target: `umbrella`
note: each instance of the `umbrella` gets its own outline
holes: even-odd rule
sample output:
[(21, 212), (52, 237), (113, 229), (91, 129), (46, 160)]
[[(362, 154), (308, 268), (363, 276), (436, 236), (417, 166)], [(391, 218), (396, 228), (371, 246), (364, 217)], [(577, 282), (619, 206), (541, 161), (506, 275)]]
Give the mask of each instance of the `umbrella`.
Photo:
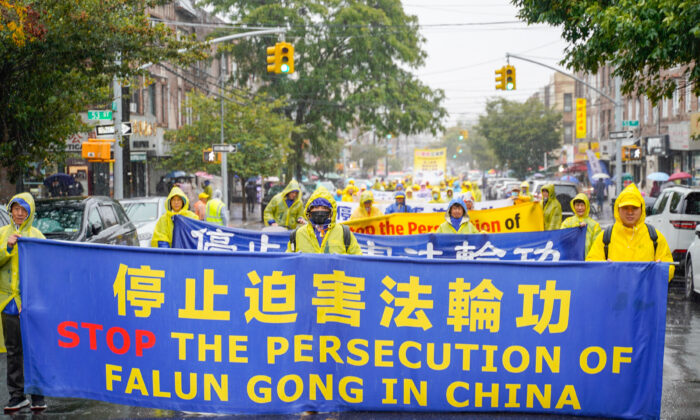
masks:
[(197, 171), (199, 172), (195, 172), (195, 176), (200, 177), (206, 179), (212, 179), (213, 177), (213, 175), (211, 175), (203, 171)]
[(692, 175), (689, 174), (685, 172), (677, 172), (673, 174), (668, 178), (668, 181), (672, 181), (682, 179), (687, 179), (692, 178)]
[(596, 180), (599, 179), (609, 179), (610, 177), (608, 174), (604, 173), (597, 173), (593, 175), (592, 178)]
[(187, 173), (183, 171), (171, 171), (171, 172), (165, 175), (165, 178), (172, 178), (187, 177)]
[(495, 169), (491, 169), (486, 173), (490, 174), (494, 174), (496, 173)]
[(57, 173), (51, 175), (44, 179), (43, 183), (48, 189), (52, 185), (54, 181), (58, 181), (61, 186), (66, 187), (75, 184), (75, 179), (70, 175), (63, 173)]
[(654, 181), (656, 181), (663, 182), (668, 180), (669, 179), (669, 175), (663, 172), (655, 172), (648, 175), (647, 174), (647, 179)]
[(571, 175), (565, 175), (561, 177), (560, 180), (565, 181), (577, 183), (579, 182), (577, 178)]

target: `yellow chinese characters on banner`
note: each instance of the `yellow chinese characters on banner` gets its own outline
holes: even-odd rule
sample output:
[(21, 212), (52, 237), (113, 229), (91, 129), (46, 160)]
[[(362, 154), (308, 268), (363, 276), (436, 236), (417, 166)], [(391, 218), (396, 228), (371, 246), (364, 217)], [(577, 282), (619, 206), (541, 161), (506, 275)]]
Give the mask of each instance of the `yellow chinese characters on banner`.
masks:
[(444, 172), (446, 169), (446, 148), (441, 148), (437, 149), (414, 149), (414, 171), (419, 172), (425, 172), (440, 171)]
[[(543, 222), (543, 212), (540, 203), (529, 202), (511, 206), (493, 209), (469, 211), (470, 221), (483, 233), (501, 233), (542, 231), (544, 229)], [(428, 233), (437, 231), (440, 224), (445, 221), (444, 213), (397, 213), (388, 215), (349, 221), (345, 222), (353, 232), (368, 234), (385, 235), (407, 235)]]
[(576, 98), (576, 138), (581, 139), (586, 138), (586, 98)]

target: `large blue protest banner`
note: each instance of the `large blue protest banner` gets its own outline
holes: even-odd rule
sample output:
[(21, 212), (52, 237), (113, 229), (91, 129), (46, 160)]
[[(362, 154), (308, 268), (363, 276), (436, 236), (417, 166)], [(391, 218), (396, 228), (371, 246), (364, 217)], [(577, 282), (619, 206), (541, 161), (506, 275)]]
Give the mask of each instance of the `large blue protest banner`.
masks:
[(28, 239), (19, 241), (26, 392), (58, 397), (89, 398), (124, 404), (199, 412), (246, 413), (365, 410), (540, 412), (630, 418), (658, 418), (660, 410), (668, 264), (559, 262), (555, 263), (454, 261), (335, 255), (233, 253), (118, 247)]
[[(392, 236), (355, 234), (364, 255), (372, 256), (417, 257), (432, 259), (549, 261), (572, 260), (581, 261), (585, 259), (585, 231), (579, 227), (552, 231), (465, 235), (449, 234), (425, 234)], [(290, 236), (290, 232), (263, 232), (225, 227), (175, 215), (174, 221), (173, 248), (228, 251), (275, 252), (285, 252)]]

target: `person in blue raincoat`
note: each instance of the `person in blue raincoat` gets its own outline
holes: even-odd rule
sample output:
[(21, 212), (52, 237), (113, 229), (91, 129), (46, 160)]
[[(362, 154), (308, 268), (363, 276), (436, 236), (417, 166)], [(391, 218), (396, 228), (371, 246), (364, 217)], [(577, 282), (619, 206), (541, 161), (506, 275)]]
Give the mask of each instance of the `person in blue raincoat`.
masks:
[(401, 213), (412, 213), (413, 211), (412, 207), (408, 206), (405, 201), (406, 197), (405, 191), (395, 191), (394, 198), (395, 202), (388, 206), (385, 210), (384, 214)]
[[(32, 195), (26, 192), (15, 195), (6, 207), (11, 217), (10, 223), (0, 228), (0, 303), (4, 341), (7, 353), (6, 361), (7, 365), (7, 388), (10, 395), (10, 400), (4, 408), (5, 414), (10, 414), (30, 405), (24, 392), (24, 379), (22, 337), (20, 326), (20, 314), (22, 306), (20, 290), (19, 259), (17, 241), (19, 237), (38, 238), (44, 239), (44, 235), (36, 228), (32, 226), (35, 214), (35, 204)], [(33, 394), (31, 398), (31, 407), (33, 411), (41, 411), (47, 407), (43, 395)], [(42, 279), (31, 279), (38, 281)]]
[(464, 203), (463, 199), (459, 197), (454, 197), (449, 204), (445, 216), (446, 221), (441, 224), (436, 232), (437, 233), (470, 234), (479, 233), (476, 227), (470, 222), (467, 210)]
[(185, 193), (179, 187), (175, 186), (171, 190), (165, 202), (166, 213), (159, 218), (156, 224), (151, 242), (151, 247), (168, 248), (172, 247), (172, 241), (174, 225), (173, 216), (179, 215), (197, 220), (199, 220), (197, 214), (189, 210), (189, 201)]

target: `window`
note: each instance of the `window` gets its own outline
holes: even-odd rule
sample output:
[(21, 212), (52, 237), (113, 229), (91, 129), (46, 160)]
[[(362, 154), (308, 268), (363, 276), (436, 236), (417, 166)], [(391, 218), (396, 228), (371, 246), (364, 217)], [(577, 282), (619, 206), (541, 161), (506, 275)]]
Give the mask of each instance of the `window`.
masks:
[(164, 125), (168, 126), (168, 115), (169, 93), (169, 86), (166, 84), (161, 87), (162, 92), (161, 93), (161, 121)]
[(684, 103), (685, 101), (686, 112), (689, 113), (692, 111), (691, 102), (691, 93), (692, 89), (691, 88), (689, 76), (686, 76), (685, 81), (685, 89), (684, 87), (685, 96)]
[(653, 208), (652, 209), (652, 214), (661, 214), (666, 205), (667, 200), (668, 201), (669, 197), (671, 194), (671, 192), (665, 192), (654, 204)]
[(633, 118), (633, 101), (629, 100), (627, 102), (627, 110), (626, 119), (628, 120), (632, 120)]
[(643, 111), (643, 107), (644, 101), (638, 98), (636, 101), (637, 115), (637, 120), (641, 122), (643, 121), (643, 116), (644, 112)]
[(652, 110), (652, 123), (656, 124), (658, 122), (659, 116), (659, 108), (661, 105), (662, 104), (657, 104), (657, 106), (654, 106)]
[(664, 97), (661, 103), (661, 118), (663, 119), (667, 119), (669, 115), (668, 116), (669, 106), (669, 99)]
[(130, 107), (130, 112), (137, 114), (141, 113), (140, 112), (140, 90), (136, 89), (134, 89), (131, 96)]
[(680, 96), (679, 87), (678, 87), (674, 90), (672, 98), (673, 115), (676, 116), (679, 114), (680, 110)]
[(96, 207), (94, 207), (89, 210), (88, 217), (88, 229), (89, 234), (96, 228), (97, 233), (103, 229), (103, 226), (101, 218)]
[(572, 144), (573, 142), (573, 127), (571, 123), (566, 123), (564, 126), (564, 134), (563, 132), (564, 137), (563, 142), (564, 140), (564, 144)]
[(678, 213), (680, 209), (679, 204), (683, 201), (681, 200), (682, 196), (679, 192), (673, 192), (671, 195), (670, 212), (673, 213)]
[(563, 111), (566, 112), (572, 112), (572, 94), (570, 93), (566, 93), (564, 94)]
[(152, 83), (149, 87), (149, 101), (150, 105), (149, 110), (151, 114), (155, 116), (156, 114), (156, 87), (155, 83)]
[(700, 193), (690, 193), (686, 199), (686, 203), (685, 214), (700, 215)]
[(110, 227), (118, 224), (117, 217), (111, 205), (99, 205), (100, 211), (103, 218), (105, 227)]

